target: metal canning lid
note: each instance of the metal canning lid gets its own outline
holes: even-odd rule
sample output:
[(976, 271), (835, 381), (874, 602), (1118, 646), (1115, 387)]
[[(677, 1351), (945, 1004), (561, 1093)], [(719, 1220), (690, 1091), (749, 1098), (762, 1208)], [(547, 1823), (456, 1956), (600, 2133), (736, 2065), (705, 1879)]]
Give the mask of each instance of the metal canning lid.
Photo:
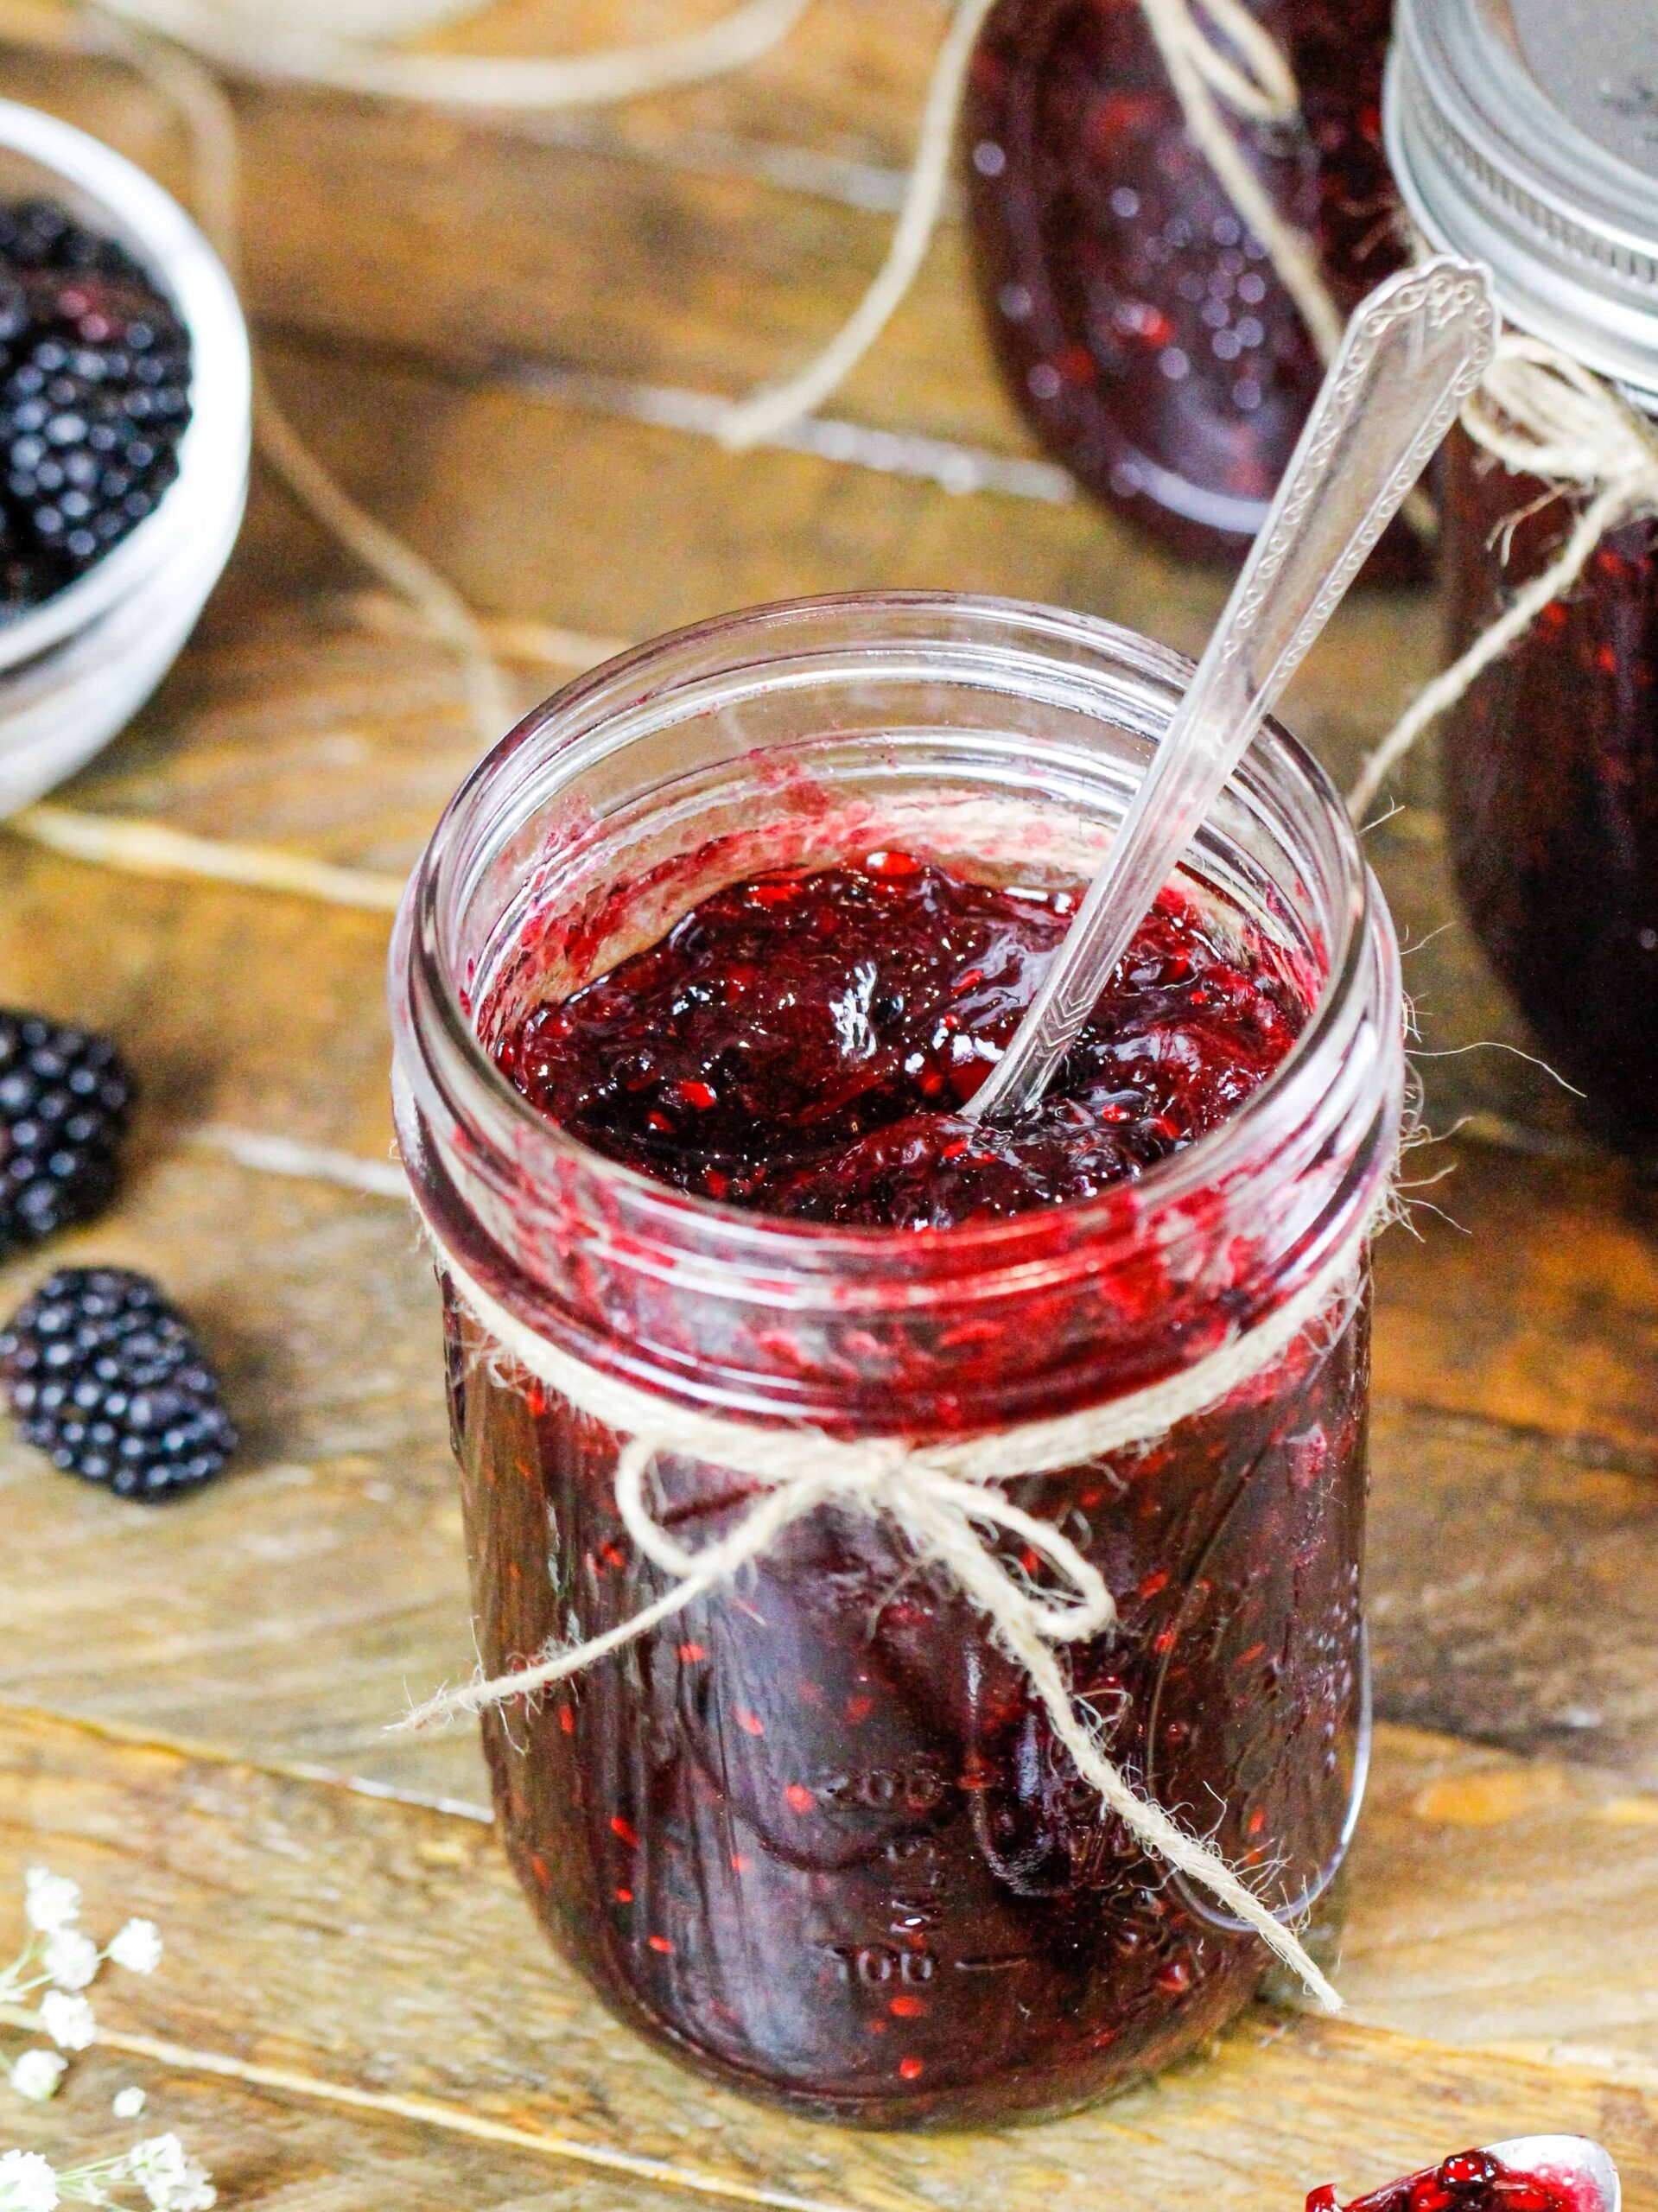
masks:
[(1385, 95), (1387, 148), (1408, 211), (1431, 243), (1489, 263), (1507, 319), (1648, 399), (1658, 399), (1658, 0), (1400, 0)]

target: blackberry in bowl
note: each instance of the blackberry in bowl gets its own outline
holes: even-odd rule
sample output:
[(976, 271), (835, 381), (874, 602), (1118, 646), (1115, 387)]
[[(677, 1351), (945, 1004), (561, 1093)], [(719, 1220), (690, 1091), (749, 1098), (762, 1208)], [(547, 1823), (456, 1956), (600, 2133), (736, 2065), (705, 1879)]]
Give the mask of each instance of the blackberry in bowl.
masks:
[(176, 656), (231, 553), (245, 500), (251, 432), (251, 367), (245, 327), (229, 276), (184, 211), (151, 179), (96, 139), (27, 107), (0, 100), (0, 812), (24, 804), (84, 764), (142, 705)]
[(53, 200), (29, 200), (0, 207), (0, 447), (5, 464), (0, 497), (6, 532), (0, 601), (8, 613), (35, 604), (73, 582), (153, 512), (178, 475), (177, 448), (189, 421), (190, 342), (175, 307), (121, 243), (86, 228)]

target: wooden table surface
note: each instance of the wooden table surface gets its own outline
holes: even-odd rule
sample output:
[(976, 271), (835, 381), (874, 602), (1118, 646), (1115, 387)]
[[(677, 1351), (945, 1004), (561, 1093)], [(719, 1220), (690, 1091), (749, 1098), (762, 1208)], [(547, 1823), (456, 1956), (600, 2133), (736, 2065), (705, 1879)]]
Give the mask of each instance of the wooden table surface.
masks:
[[(1317, 2180), (1366, 2186), (1467, 2141), (1553, 2127), (1600, 2133), (1622, 2161), (1632, 2206), (1658, 2207), (1658, 1249), (1652, 1190), (1584, 1136), (1454, 918), (1428, 759), (1369, 844), (1409, 947), (1431, 1126), (1413, 1233), (1391, 1232), (1381, 1256), (1370, 1601), (1382, 1726), (1356, 1862), (1339, 2024), (1256, 2007), (1207, 2056), (1131, 2096), (1065, 2122), (976, 2139), (867, 2139), (780, 2120), (702, 2085), (614, 2027), (535, 1936), (486, 1825), (475, 1732), (388, 1738), (385, 1722), (472, 1659), (430, 1279), (395, 1198), (248, 1164), (249, 1134), (386, 1161), (385, 917), (295, 898), (92, 868), (0, 834), (0, 998), (112, 1030), (145, 1082), (130, 1178), (112, 1216), (0, 1274), (0, 1312), (57, 1262), (105, 1260), (154, 1272), (194, 1315), (225, 1374), (246, 1440), (237, 1472), (194, 1501), (155, 1514), (61, 1478), (8, 1433), (0, 1441), (0, 1954), (29, 1861), (80, 1878), (95, 1921), (149, 1911), (170, 1944), (162, 1973), (101, 1996), (111, 2044), (85, 2055), (50, 2107), (0, 2097), (0, 2145), (104, 2148), (111, 2086), (142, 2081), (155, 2126), (179, 2127), (237, 2208), (610, 2207), (782, 2199), (847, 2208), (1290, 2207)], [(318, 454), (486, 613), (523, 704), (620, 641), (753, 600), (861, 585), (961, 587), (1064, 602), (1198, 645), (1224, 587), (1166, 563), (1093, 510), (1032, 448), (993, 376), (951, 223), (890, 334), (829, 411), (857, 432), (733, 457), (709, 434), (715, 403), (798, 362), (852, 302), (879, 260), (942, 11), (934, 0), (818, 0), (794, 39), (747, 74), (617, 111), (492, 124), (286, 89), (240, 87), (248, 296), (274, 387)], [(402, 872), (476, 748), (452, 664), (259, 472), (242, 544), (191, 648), (140, 721), (62, 797), (73, 806)], [(1437, 660), (1432, 598), (1374, 594), (1350, 606), (1304, 674), (1289, 718), (1342, 779)], [(182, 190), (189, 165), (175, 117), (128, 70), (13, 44), (63, 24), (49, 3), (0, 6), (0, 90), (92, 128)], [(715, 0), (507, 0), (450, 41), (529, 52), (647, 35), (717, 13)]]

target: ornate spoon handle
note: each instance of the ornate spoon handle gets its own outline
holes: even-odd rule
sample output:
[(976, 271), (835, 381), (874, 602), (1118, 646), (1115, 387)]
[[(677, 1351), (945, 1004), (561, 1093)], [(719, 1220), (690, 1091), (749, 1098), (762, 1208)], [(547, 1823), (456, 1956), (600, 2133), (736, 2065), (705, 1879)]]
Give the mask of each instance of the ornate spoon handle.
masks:
[(1035, 1104), (1091, 1012), (1103, 984), (1255, 735), (1485, 371), (1495, 349), (1498, 318), (1486, 270), (1447, 255), (1384, 283), (1356, 311), (1273, 505), (1205, 654), (1044, 983), (1001, 1060), (964, 1111), (974, 1118), (1011, 1119)]

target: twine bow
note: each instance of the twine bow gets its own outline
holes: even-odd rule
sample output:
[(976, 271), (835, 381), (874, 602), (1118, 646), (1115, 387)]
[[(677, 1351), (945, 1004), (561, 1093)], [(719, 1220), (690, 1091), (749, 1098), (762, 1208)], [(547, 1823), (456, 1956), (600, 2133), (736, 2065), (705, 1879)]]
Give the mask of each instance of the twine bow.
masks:
[(1437, 717), (1460, 701), (1481, 675), (1527, 633), (1545, 607), (1572, 588), (1605, 534), (1635, 519), (1658, 514), (1658, 431), (1608, 382), (1545, 341), (1513, 331), (1504, 333), (1485, 379), (1460, 416), (1467, 434), (1513, 474), (1539, 479), (1561, 493), (1574, 493), (1587, 501), (1556, 559), (1516, 593), (1509, 605), (1454, 664), (1426, 689), (1369, 758), (1347, 802), (1354, 820), (1361, 819), (1388, 773)]
[[(1182, 1372), (1114, 1402), (1013, 1428), (924, 1446), (891, 1437), (839, 1439), (814, 1427), (771, 1428), (690, 1410), (588, 1366), (528, 1328), (478, 1284), (424, 1224), (438, 1264), (460, 1304), (500, 1350), (579, 1409), (625, 1438), (613, 1480), (617, 1511), (638, 1552), (670, 1579), (670, 1587), (628, 1618), (573, 1648), (549, 1651), (526, 1667), (439, 1694), (395, 1726), (410, 1730), (464, 1712), (478, 1713), (575, 1675), (660, 1624), (768, 1553), (787, 1527), (826, 1506), (860, 1514), (894, 1529), (920, 1561), (937, 1566), (986, 1619), (996, 1641), (1021, 1669), (1077, 1770), (1148, 1851), (1189, 1878), (1262, 1939), (1326, 2010), (1340, 2010), (1340, 1999), (1298, 1938), (1217, 1852), (1133, 1787), (1103, 1749), (1098, 1720), (1074, 1699), (1058, 1655), (1064, 1647), (1109, 1631), (1117, 1611), (1104, 1576), (1058, 1528), (1019, 1507), (998, 1485), (1014, 1478), (1058, 1471), (1156, 1440), (1263, 1372), (1331, 1306), (1345, 1313), (1374, 1216), (1359, 1222), (1302, 1291)], [(656, 1463), (676, 1453), (745, 1477), (759, 1492), (727, 1533), (692, 1550), (657, 1517), (648, 1490)], [(1037, 1565), (1007, 1565), (998, 1540), (1013, 1539)], [(1057, 1590), (1038, 1584), (1042, 1567)]]

